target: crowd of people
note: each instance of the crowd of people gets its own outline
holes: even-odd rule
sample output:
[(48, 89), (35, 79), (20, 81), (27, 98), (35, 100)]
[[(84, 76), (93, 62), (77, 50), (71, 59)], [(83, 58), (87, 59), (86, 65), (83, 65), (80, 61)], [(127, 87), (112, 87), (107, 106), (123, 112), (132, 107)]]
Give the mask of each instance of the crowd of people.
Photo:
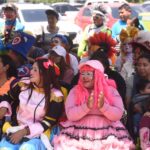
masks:
[(76, 54), (72, 53), (73, 43), (70, 37), (59, 32), (57, 25), (59, 18), (59, 14), (54, 10), (49, 9), (44, 12), (47, 17), (48, 25), (43, 31), (43, 35), (33, 36), (32, 32), (26, 31), (24, 25), (22, 25), (17, 17), (17, 7), (13, 4), (8, 3), (3, 8), (3, 13), (4, 21), (0, 23), (0, 150), (75, 150), (150, 150), (150, 51), (150, 32), (144, 30), (144, 26), (135, 18), (131, 18), (132, 10), (128, 4), (122, 4), (118, 9), (120, 19), (113, 25), (112, 29), (107, 27), (107, 12), (102, 6), (98, 5), (93, 8), (92, 15), (93, 23), (87, 26), (85, 29)]

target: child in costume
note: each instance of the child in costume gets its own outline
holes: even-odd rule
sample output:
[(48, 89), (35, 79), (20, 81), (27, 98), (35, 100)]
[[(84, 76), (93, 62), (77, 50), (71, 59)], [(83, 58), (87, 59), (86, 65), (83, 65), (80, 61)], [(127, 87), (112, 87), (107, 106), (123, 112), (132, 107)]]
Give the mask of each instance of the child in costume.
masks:
[[(40, 58), (35, 61), (32, 67), (30, 74), (30, 78), (23, 78), (7, 93), (9, 94), (0, 97), (1, 102), (0, 105), (0, 112), (1, 108), (5, 108), (5, 115), (12, 115), (12, 121), (11, 126), (4, 124), (3, 130), (6, 134), (0, 143), (0, 149), (5, 148), (5, 150), (9, 149), (14, 150), (21, 150), (25, 149), (32, 150), (46, 150), (46, 149), (42, 141), (45, 142), (43, 133), (46, 131), (48, 133), (51, 128), (57, 123), (58, 119), (61, 115), (63, 108), (63, 96), (60, 90), (60, 87), (57, 81), (57, 77), (55, 72), (59, 71), (55, 67), (55, 66), (51, 61), (47, 59)], [(41, 135), (41, 139), (39, 138)]]
[(67, 116), (67, 122), (61, 122), (62, 128), (60, 135), (54, 137), (54, 150), (81, 150), (85, 149), (92, 150), (101, 150), (103, 149), (108, 150), (112, 149), (125, 150), (134, 149), (134, 145), (127, 131), (123, 125), (120, 121), (123, 113), (123, 104), (121, 98), (116, 89), (115, 83), (111, 80), (107, 79), (104, 73), (104, 69), (102, 65), (99, 61), (95, 60), (90, 60), (86, 62), (79, 65), (80, 77), (78, 83), (70, 92), (67, 98), (65, 105), (65, 109)]

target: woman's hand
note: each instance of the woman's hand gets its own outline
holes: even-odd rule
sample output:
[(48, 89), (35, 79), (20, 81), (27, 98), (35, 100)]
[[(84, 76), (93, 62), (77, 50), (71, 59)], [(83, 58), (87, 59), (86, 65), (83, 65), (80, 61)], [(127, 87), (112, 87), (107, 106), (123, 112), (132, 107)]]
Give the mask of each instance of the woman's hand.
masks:
[(104, 93), (102, 92), (101, 91), (98, 97), (98, 109), (101, 109), (103, 107), (104, 103)]
[(4, 119), (3, 118), (7, 112), (7, 108), (5, 107), (1, 107), (0, 110), (0, 119)]
[(87, 104), (88, 108), (91, 109), (93, 108), (94, 104), (94, 95), (93, 91), (92, 91), (88, 99)]
[(19, 143), (22, 139), (23, 137), (27, 135), (27, 131), (25, 127), (24, 129), (23, 129), (11, 134), (9, 137), (11, 143), (15, 144)]

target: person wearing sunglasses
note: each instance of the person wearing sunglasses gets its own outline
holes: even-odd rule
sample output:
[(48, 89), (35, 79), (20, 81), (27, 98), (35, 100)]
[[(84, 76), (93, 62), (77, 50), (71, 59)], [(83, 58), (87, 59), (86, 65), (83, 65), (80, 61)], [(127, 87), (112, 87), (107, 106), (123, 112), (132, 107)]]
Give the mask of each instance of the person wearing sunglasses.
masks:
[(103, 6), (99, 6), (95, 7), (91, 12), (92, 12), (92, 19), (93, 23), (87, 26), (84, 31), (83, 34), (81, 41), (79, 44), (79, 46), (77, 54), (80, 58), (85, 57), (83, 56), (87, 55), (88, 46), (87, 42), (89, 38), (90, 37), (95, 33), (103, 32), (107, 32), (110, 36), (111, 32), (111, 30), (107, 27), (106, 23), (107, 17), (107, 12), (108, 11), (104, 10)]

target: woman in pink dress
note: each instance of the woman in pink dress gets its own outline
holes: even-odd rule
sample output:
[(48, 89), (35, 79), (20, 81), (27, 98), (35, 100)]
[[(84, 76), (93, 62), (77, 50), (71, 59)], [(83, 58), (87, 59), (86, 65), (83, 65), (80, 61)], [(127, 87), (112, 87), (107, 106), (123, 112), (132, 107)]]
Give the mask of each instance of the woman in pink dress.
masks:
[(134, 145), (131, 138), (123, 125), (120, 121), (124, 111), (123, 104), (121, 98), (116, 89), (116, 86), (113, 80), (109, 80), (104, 74), (104, 69), (102, 65), (99, 61), (95, 60), (90, 60), (86, 62), (79, 65), (80, 77), (78, 83), (70, 92), (66, 101), (65, 108), (68, 120), (61, 123), (63, 129), (60, 134), (54, 138), (54, 149), (57, 150), (113, 150), (111, 149), (120, 150), (129, 150), (134, 149)]

